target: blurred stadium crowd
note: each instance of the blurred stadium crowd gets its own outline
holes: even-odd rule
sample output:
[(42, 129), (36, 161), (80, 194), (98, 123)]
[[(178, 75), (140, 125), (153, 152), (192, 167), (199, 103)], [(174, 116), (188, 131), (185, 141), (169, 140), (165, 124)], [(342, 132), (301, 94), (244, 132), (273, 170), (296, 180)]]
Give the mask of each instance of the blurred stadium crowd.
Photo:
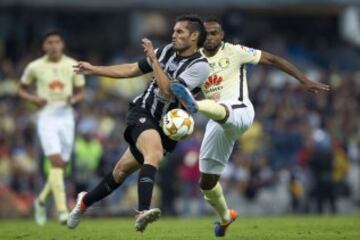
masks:
[[(313, 95), (304, 91), (298, 83), (284, 74), (272, 69), (259, 66), (248, 66), (250, 97), (256, 109), (256, 120), (251, 128), (241, 139), (223, 176), (224, 188), (229, 198), (229, 204), (243, 214), (275, 214), (292, 212), (309, 213), (328, 211), (335, 213), (359, 211), (360, 197), (360, 60), (359, 48), (343, 41), (335, 28), (340, 20), (333, 14), (302, 15), (253, 13), (230, 10), (222, 15), (227, 40), (272, 52), (290, 60), (306, 72), (310, 78), (331, 84), (332, 91), (328, 94)], [(101, 65), (139, 60), (142, 55), (140, 40), (144, 34), (159, 46), (169, 40), (173, 16), (155, 13), (132, 17), (132, 23), (147, 22), (140, 27), (126, 26), (123, 20), (129, 20), (129, 15), (120, 17), (115, 13), (110, 13), (111, 20), (101, 20), (106, 13), (93, 14), (85, 12), (74, 15), (65, 11), (52, 14), (38, 8), (31, 15), (27, 10), (14, 8), (7, 13), (1, 11), (0, 41), (0, 217), (31, 216), (33, 198), (45, 176), (48, 162), (42, 156), (36, 134), (34, 122), (36, 107), (21, 100), (16, 95), (17, 85), (25, 64), (39, 55), (39, 40), (36, 33), (55, 27), (64, 32), (70, 56)], [(67, 189), (72, 205), (77, 192), (93, 187), (102, 176), (109, 171), (127, 146), (123, 137), (128, 101), (144, 89), (146, 81), (133, 79), (122, 81), (87, 76), (86, 101), (76, 107), (77, 115), (77, 135), (73, 153), (72, 163), (68, 170)], [(198, 175), (198, 154), (206, 119), (196, 114), (196, 132), (188, 139), (179, 143), (175, 152), (167, 157), (161, 167), (154, 203), (160, 205), (165, 213), (185, 215), (206, 214), (208, 210), (199, 193), (197, 185)], [(101, 203), (101, 211), (96, 207), (89, 212), (95, 214), (129, 213), (136, 204), (136, 177), (129, 180), (122, 189)], [(84, 24), (90, 15), (93, 22), (92, 26)], [(43, 18), (29, 17), (36, 15), (41, 11)]]

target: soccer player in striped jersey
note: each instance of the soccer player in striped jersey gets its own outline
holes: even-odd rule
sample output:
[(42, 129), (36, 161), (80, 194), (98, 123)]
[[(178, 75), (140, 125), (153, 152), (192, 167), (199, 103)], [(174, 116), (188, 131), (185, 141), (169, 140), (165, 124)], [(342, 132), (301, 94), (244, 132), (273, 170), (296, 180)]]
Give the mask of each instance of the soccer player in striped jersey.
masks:
[(254, 109), (249, 97), (248, 92), (246, 72), (245, 64), (261, 64), (270, 65), (292, 76), (300, 82), (304, 87), (313, 92), (325, 91), (329, 91), (329, 86), (324, 84), (309, 80), (303, 73), (285, 59), (266, 52), (240, 45), (236, 45), (223, 41), (224, 35), (220, 22), (215, 18), (210, 18), (204, 21), (207, 34), (207, 38), (201, 51), (203, 55), (207, 58), (211, 67), (211, 74), (207, 80), (202, 86), (202, 91), (207, 99), (196, 101), (185, 87), (176, 83), (171, 84), (171, 89), (173, 93), (183, 104), (190, 112), (200, 112), (206, 115), (210, 119), (207, 125), (205, 134), (200, 151), (200, 188), (204, 195), (205, 200), (209, 202), (219, 216), (220, 220), (215, 227), (215, 236), (224, 236), (227, 228), (237, 217), (237, 211), (228, 208), (219, 180), (221, 174), (229, 158), (236, 140), (251, 126), (254, 118)]
[(180, 107), (178, 100), (170, 94), (169, 84), (172, 80), (176, 80), (191, 90), (198, 88), (204, 83), (210, 73), (210, 67), (207, 61), (198, 50), (203, 45), (206, 35), (203, 23), (201, 19), (193, 15), (180, 17), (176, 21), (172, 38), (172, 43), (156, 50), (153, 49), (152, 44), (148, 39), (143, 39), (143, 46), (147, 57), (136, 63), (111, 66), (94, 66), (86, 62), (81, 62), (74, 67), (78, 73), (93, 74), (119, 78), (135, 77), (146, 73), (153, 72), (153, 78), (145, 92), (137, 97), (131, 102), (127, 120), (127, 127), (124, 134), (125, 139), (130, 146), (117, 163), (113, 170), (90, 192), (79, 193), (76, 205), (69, 215), (68, 226), (73, 229), (79, 224), (81, 216), (89, 206), (107, 196), (122, 184), (127, 177), (140, 168), (138, 183), (138, 212), (134, 226), (137, 231), (144, 231), (148, 224), (159, 219), (161, 210), (156, 208), (150, 209), (154, 180), (161, 159), (166, 152), (170, 152), (174, 149), (176, 142), (165, 136), (160, 127), (161, 118), (169, 110)]

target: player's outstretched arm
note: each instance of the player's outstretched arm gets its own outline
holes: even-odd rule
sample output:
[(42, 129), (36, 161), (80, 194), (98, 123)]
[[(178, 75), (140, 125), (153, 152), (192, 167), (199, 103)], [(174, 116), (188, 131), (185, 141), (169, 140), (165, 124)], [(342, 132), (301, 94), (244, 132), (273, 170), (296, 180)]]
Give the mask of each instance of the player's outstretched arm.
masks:
[(74, 67), (74, 71), (78, 74), (89, 75), (97, 75), (115, 78), (124, 78), (135, 77), (139, 76), (143, 74), (139, 67), (137, 63), (125, 64), (116, 65), (110, 66), (95, 66), (87, 62), (82, 61), (77, 64), (72, 67)]
[(329, 85), (328, 85), (321, 83), (312, 81), (305, 76), (300, 70), (288, 61), (283, 58), (264, 51), (262, 51), (261, 56), (259, 63), (264, 64), (271, 65), (287, 73), (295, 78), (309, 90), (312, 92), (316, 93), (320, 91), (329, 91), (330, 89)]
[(151, 62), (154, 76), (159, 87), (161, 92), (167, 97), (169, 98), (172, 94), (171, 95), (170, 85), (171, 81), (167, 76), (163, 70), (160, 65), (160, 63), (157, 58), (152, 43), (149, 39), (145, 38), (143, 39), (142, 39), (144, 51)]

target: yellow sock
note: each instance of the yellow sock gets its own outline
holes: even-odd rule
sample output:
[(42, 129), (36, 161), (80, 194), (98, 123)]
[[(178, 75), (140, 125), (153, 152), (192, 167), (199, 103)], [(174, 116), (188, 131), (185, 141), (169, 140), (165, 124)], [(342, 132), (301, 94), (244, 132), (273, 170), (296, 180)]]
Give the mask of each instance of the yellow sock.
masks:
[(197, 101), (198, 107), (198, 111), (202, 113), (207, 116), (207, 117), (216, 121), (220, 121), (224, 119), (227, 115), (227, 113), (226, 108), (222, 105), (218, 103), (217, 104), (214, 100), (206, 99), (205, 100)]
[(39, 199), (40, 204), (45, 204), (48, 198), (51, 193), (51, 189), (49, 181), (49, 180), (48, 178), (40, 194), (39, 195), (38, 199)]
[(218, 182), (215, 187), (213, 189), (209, 190), (202, 190), (205, 199), (214, 209), (218, 215), (222, 224), (227, 223), (230, 219), (230, 213), (224, 196), (223, 193), (221, 185)]
[(56, 207), (59, 213), (60, 212), (67, 212), (66, 200), (64, 182), (64, 170), (60, 168), (51, 168), (50, 171), (49, 177), (49, 181), (53, 194), (55, 202)]

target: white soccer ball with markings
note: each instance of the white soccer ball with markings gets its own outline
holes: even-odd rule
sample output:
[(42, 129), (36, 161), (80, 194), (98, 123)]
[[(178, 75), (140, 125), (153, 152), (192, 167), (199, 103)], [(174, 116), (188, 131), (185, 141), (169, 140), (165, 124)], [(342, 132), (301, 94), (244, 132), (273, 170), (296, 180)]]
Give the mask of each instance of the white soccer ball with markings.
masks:
[(173, 109), (166, 113), (168, 114), (163, 116), (162, 121), (162, 128), (164, 133), (171, 139), (177, 141), (185, 139), (188, 136), (193, 132), (194, 128), (194, 121), (192, 117), (189, 113), (182, 109)]

